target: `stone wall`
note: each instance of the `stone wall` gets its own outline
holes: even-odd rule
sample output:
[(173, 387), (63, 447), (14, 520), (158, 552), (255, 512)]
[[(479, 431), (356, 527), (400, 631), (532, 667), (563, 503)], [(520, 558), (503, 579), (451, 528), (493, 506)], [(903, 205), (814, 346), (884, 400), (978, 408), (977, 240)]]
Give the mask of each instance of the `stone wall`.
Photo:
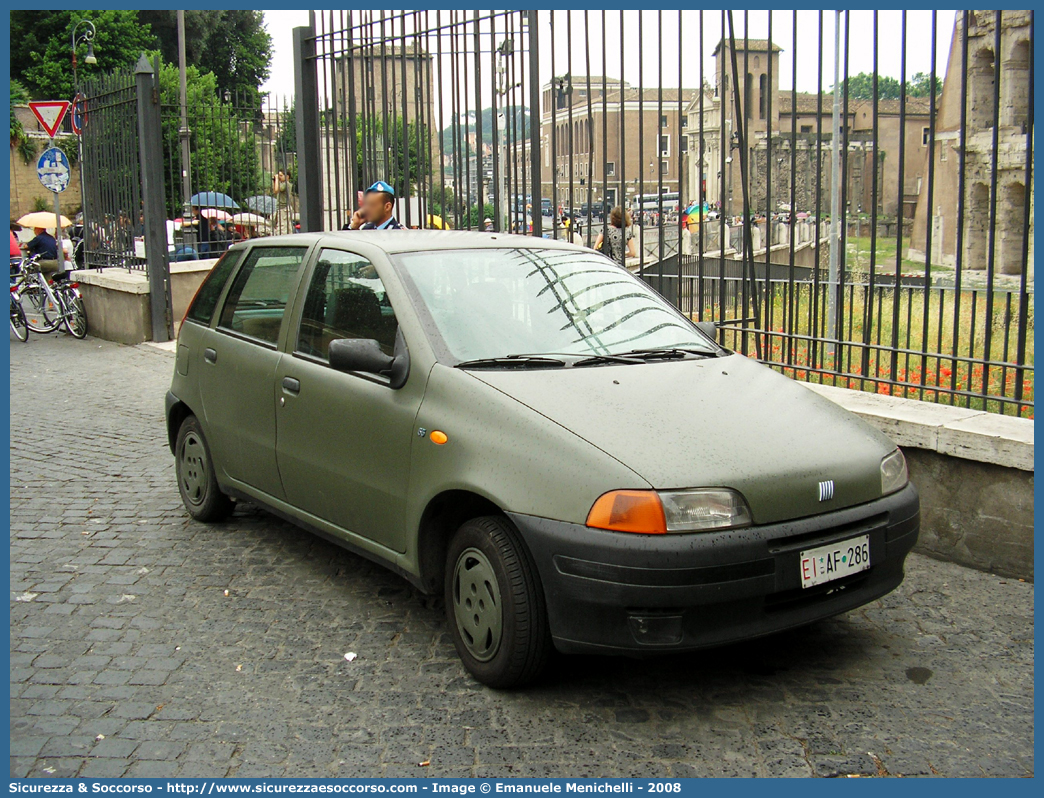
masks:
[[(35, 202), (38, 198), (47, 203), (47, 210), (53, 209), (54, 194), (43, 187), (38, 178), (36, 170), (36, 158), (28, 164), (24, 163), (21, 156), (15, 148), (10, 148), (10, 218), (13, 220), (35, 210)], [(62, 214), (70, 218), (79, 211), (81, 206), (79, 169), (74, 166), (68, 188), (60, 196)], [(46, 140), (39, 140), (34, 137), (38, 153), (43, 151), (47, 144)]]

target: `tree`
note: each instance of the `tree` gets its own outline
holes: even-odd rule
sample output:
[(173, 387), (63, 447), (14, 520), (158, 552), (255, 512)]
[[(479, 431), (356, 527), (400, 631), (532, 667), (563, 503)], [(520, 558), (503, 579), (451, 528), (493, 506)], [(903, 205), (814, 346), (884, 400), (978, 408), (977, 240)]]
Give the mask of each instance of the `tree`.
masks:
[[(254, 113), (250, 111), (240, 116), (235, 107), (222, 101), (216, 77), (213, 73), (201, 71), (193, 66), (186, 69), (186, 83), (188, 126), (191, 132), (191, 184), (194, 192), (215, 191), (227, 194), (239, 201), (249, 196), (264, 193), (264, 189), (255, 137), (252, 131)], [(163, 113), (161, 122), (165, 165), (169, 165), (169, 174), (181, 175), (180, 121), (178, 113)], [(173, 109), (179, 108), (179, 74), (176, 65), (163, 63), (160, 75), (161, 105)], [(177, 189), (180, 183), (176, 180), (174, 185), (168, 187), (168, 213), (180, 216), (181, 198)]]
[[(849, 98), (859, 100), (873, 100), (873, 73), (861, 73), (851, 76), (841, 84), (843, 91), (847, 82)], [(930, 76), (924, 73), (918, 72), (906, 84), (906, 97), (930, 97)], [(887, 76), (878, 76), (878, 98), (884, 100), (900, 100), (901, 84), (898, 79)], [(942, 81), (936, 76), (936, 96), (941, 95)]]
[(27, 135), (22, 124), (16, 115), (16, 106), (26, 104), (29, 99), (28, 93), (23, 85), (16, 80), (10, 80), (10, 147), (17, 151), (24, 163), (29, 164), (36, 155), (36, 145)]
[[(403, 133), (403, 118), (397, 115), (392, 119), (387, 143), (392, 159), (389, 164), (382, 164), (381, 152), (385, 146), (383, 121), (379, 116), (366, 119), (357, 115), (355, 127), (357, 154), (357, 166), (365, 184), (370, 181), (370, 176), (366, 175), (367, 152), (376, 153), (379, 168), (386, 172), (372, 179), (382, 179), (392, 184), (399, 196), (411, 196), (417, 184), (428, 178), (432, 170), (428, 156), (428, 135), (426, 127), (416, 122), (409, 122), (406, 128), (407, 145), (405, 156), (402, 149)], [(409, 185), (405, 185), (408, 164)], [(344, 120), (339, 118), (338, 124), (342, 124)]]
[[(922, 72), (914, 73), (913, 78), (907, 84), (907, 96), (916, 97), (931, 97), (931, 75)], [(937, 77), (935, 79), (935, 95), (937, 98), (941, 96), (943, 81)]]
[(137, 10), (34, 11), (11, 11), (11, 76), (23, 83), (31, 97), (38, 99), (72, 99), (74, 92), (72, 75), (71, 36), (74, 26), (82, 19), (90, 19), (97, 28), (93, 46), (98, 65), (85, 65), (84, 60), (88, 49), (83, 43), (77, 47), (78, 75), (81, 81), (92, 76), (132, 67), (142, 52), (154, 52), (158, 43), (149, 26), (140, 24)]
[[(268, 78), (273, 49), (271, 37), (264, 25), (263, 11), (245, 9), (235, 10), (185, 10), (185, 39), (187, 63), (197, 66), (202, 72), (211, 72), (215, 75), (218, 89), (240, 96), (244, 104), (253, 105), (260, 86)], [(137, 12), (141, 21), (148, 24), (159, 39), (161, 54), (165, 62), (178, 65), (178, 49), (177, 12), (173, 10), (144, 10)]]

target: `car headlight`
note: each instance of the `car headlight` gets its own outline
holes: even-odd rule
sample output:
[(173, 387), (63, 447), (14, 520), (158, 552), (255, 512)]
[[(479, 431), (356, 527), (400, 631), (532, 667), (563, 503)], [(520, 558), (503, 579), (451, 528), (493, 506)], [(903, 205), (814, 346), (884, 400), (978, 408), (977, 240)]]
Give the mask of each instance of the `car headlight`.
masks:
[(695, 532), (749, 526), (752, 522), (750, 511), (743, 497), (736, 491), (725, 488), (709, 488), (674, 491), (630, 490), (611, 491), (599, 497), (592, 507), (587, 519), (587, 526), (615, 531), (652, 534)]
[(908, 473), (905, 458), (900, 449), (898, 448), (882, 459), (880, 467), (881, 471), (881, 479), (882, 495), (887, 495), (902, 489), (908, 482)]

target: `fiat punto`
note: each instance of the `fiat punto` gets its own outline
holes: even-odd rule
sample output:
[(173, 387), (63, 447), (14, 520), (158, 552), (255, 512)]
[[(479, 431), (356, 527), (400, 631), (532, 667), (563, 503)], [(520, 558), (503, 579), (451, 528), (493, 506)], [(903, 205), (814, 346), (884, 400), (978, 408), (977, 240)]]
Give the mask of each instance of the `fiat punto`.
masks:
[(490, 686), (522, 685), (538, 676), (551, 651), (645, 654), (695, 649), (778, 632), (853, 609), (896, 589), (919, 530), (919, 503), (901, 452), (886, 437), (856, 417), (768, 367), (719, 346), (712, 327), (695, 324), (634, 276), (594, 251), (564, 243), (505, 235), (456, 232), (348, 232), (267, 238), (235, 245), (218, 261), (193, 300), (180, 329), (166, 418), (180, 494), (190, 515), (205, 523), (226, 519), (238, 500), (249, 501), (392, 569), (425, 592), (443, 594), (451, 638), (468, 672)]

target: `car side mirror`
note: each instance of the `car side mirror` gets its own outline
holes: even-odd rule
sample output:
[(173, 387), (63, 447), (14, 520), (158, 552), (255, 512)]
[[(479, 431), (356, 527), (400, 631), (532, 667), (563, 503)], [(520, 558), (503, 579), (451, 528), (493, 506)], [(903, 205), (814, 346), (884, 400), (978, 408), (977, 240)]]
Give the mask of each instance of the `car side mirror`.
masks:
[(716, 342), (718, 338), (717, 326), (714, 322), (708, 321), (700, 321), (695, 323), (698, 330), (712, 340)]
[(404, 385), (409, 372), (409, 355), (400, 332), (396, 338), (396, 354), (393, 358), (382, 351), (378, 342), (373, 339), (336, 339), (330, 342), (328, 355), (331, 368), (343, 372), (358, 372), (384, 375), (388, 377), (390, 387), (398, 389)]

